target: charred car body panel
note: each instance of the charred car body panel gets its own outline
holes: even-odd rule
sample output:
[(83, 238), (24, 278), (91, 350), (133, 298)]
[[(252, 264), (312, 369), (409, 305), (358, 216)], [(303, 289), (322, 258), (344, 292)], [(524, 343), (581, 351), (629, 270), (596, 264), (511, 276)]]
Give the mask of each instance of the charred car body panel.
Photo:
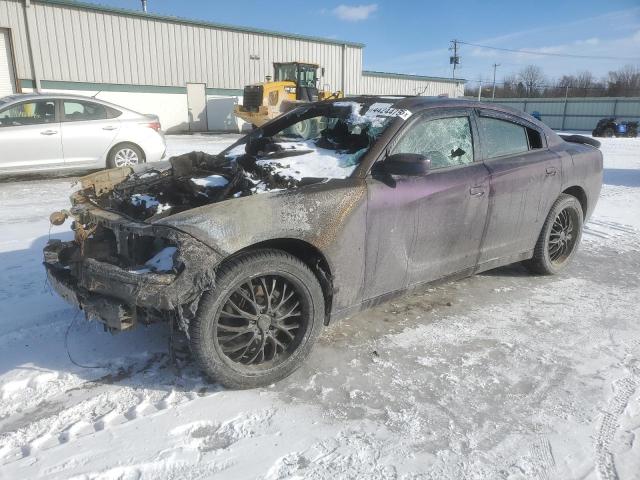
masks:
[[(195, 152), (157, 165), (107, 171), (84, 178), (69, 215), (75, 218), (76, 241), (65, 244), (54, 242), (45, 247), (45, 264), (55, 288), (111, 328), (118, 329), (177, 314), (184, 331), (196, 310), (201, 291), (215, 288), (215, 269), (229, 257), (259, 246), (284, 249), (306, 262), (321, 281), (327, 304), (327, 319), (344, 316), (415, 286), (445, 278), (461, 276), (530, 258), (549, 209), (560, 193), (567, 190), (581, 201), (586, 217), (594, 210), (602, 179), (602, 153), (590, 146), (565, 141), (531, 116), (503, 107), (466, 101), (417, 97), (401, 99), (359, 97), (300, 107), (272, 121), (215, 157)], [(409, 133), (423, 123), (453, 118), (465, 120), (457, 125), (469, 126), (466, 149), (451, 148), (450, 159), (465, 158), (465, 162), (434, 169), (424, 176), (393, 175), (384, 170), (384, 162)], [(483, 136), (482, 117), (515, 125), (525, 132), (528, 150), (497, 155), (488, 135)], [(278, 136), (294, 123), (318, 119), (313, 140)], [(305, 155), (324, 173), (327, 162), (335, 162), (333, 178), (305, 174), (296, 170)], [(159, 267), (166, 252), (173, 252), (169, 264)]]

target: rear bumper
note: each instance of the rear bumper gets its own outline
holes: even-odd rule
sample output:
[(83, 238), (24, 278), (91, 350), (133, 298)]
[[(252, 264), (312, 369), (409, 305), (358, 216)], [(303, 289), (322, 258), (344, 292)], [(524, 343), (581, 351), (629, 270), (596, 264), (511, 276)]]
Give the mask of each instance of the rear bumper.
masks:
[(66, 242), (51, 239), (44, 249), (44, 264), (49, 282), (55, 291), (68, 302), (84, 310), (88, 317), (102, 322), (110, 329), (125, 330), (134, 326), (138, 323), (150, 323), (163, 317), (165, 313), (173, 311), (179, 306), (189, 304), (198, 298), (204, 290), (213, 286), (215, 265), (220, 261), (219, 256), (209, 248), (184, 233), (173, 239), (178, 246), (180, 262), (179, 273), (135, 273), (119, 266), (83, 256), (79, 244), (74, 241)]

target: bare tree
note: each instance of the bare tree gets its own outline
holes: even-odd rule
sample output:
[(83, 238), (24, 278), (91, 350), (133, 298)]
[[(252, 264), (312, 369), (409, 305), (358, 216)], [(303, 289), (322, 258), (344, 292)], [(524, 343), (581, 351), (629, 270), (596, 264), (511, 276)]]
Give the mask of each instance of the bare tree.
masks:
[(608, 94), (612, 96), (630, 96), (640, 94), (640, 68), (632, 65), (626, 65), (618, 70), (609, 72), (608, 81)]
[(503, 97), (507, 98), (516, 96), (517, 85), (518, 83), (516, 74), (511, 74), (504, 77), (503, 76), (502, 87), (496, 89), (496, 97)]
[(545, 77), (541, 68), (534, 65), (528, 65), (521, 70), (518, 75), (520, 82), (524, 85), (526, 96), (531, 97), (536, 96), (544, 85), (545, 81)]

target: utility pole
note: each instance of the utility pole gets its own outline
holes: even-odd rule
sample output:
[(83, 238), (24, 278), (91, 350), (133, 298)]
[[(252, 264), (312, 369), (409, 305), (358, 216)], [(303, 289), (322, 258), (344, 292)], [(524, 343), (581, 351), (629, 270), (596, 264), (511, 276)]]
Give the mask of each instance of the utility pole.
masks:
[(496, 79), (496, 70), (499, 65), (500, 67), (500, 64), (494, 63), (493, 66), (493, 83), (492, 100), (496, 99), (495, 98)]
[(478, 100), (480, 103), (481, 99), (482, 84), (482, 80), (479, 80), (478, 96)]
[(458, 41), (455, 39), (451, 41), (452, 46), (448, 49), (453, 52), (453, 54), (450, 58), (450, 63), (452, 66), (453, 71), (452, 72), (452, 78), (455, 79), (455, 75), (456, 67), (459, 63), (460, 62), (460, 58), (458, 55)]
[(147, 13), (147, 0), (141, 0), (142, 7), (142, 11), (145, 13)]

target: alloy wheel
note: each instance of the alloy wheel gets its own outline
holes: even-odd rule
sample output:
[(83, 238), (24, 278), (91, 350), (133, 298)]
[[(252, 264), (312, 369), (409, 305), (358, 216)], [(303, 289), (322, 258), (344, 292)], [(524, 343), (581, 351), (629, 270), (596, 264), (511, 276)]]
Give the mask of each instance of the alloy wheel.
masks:
[(550, 232), (548, 244), (548, 252), (550, 261), (555, 264), (562, 264), (571, 254), (576, 244), (577, 232), (574, 230), (577, 223), (574, 218), (575, 212), (572, 208), (565, 208), (559, 212), (555, 219)]
[(139, 158), (137, 153), (133, 149), (129, 148), (122, 148), (115, 154), (114, 159), (114, 163), (116, 167), (120, 167), (137, 165), (139, 162)]
[(297, 347), (306, 330), (308, 314), (306, 305), (300, 292), (293, 282), (281, 275), (263, 275), (247, 279), (236, 287), (228, 296), (220, 312), (215, 331), (215, 339), (220, 349), (227, 358), (235, 363), (251, 367), (273, 365), (285, 360)]

